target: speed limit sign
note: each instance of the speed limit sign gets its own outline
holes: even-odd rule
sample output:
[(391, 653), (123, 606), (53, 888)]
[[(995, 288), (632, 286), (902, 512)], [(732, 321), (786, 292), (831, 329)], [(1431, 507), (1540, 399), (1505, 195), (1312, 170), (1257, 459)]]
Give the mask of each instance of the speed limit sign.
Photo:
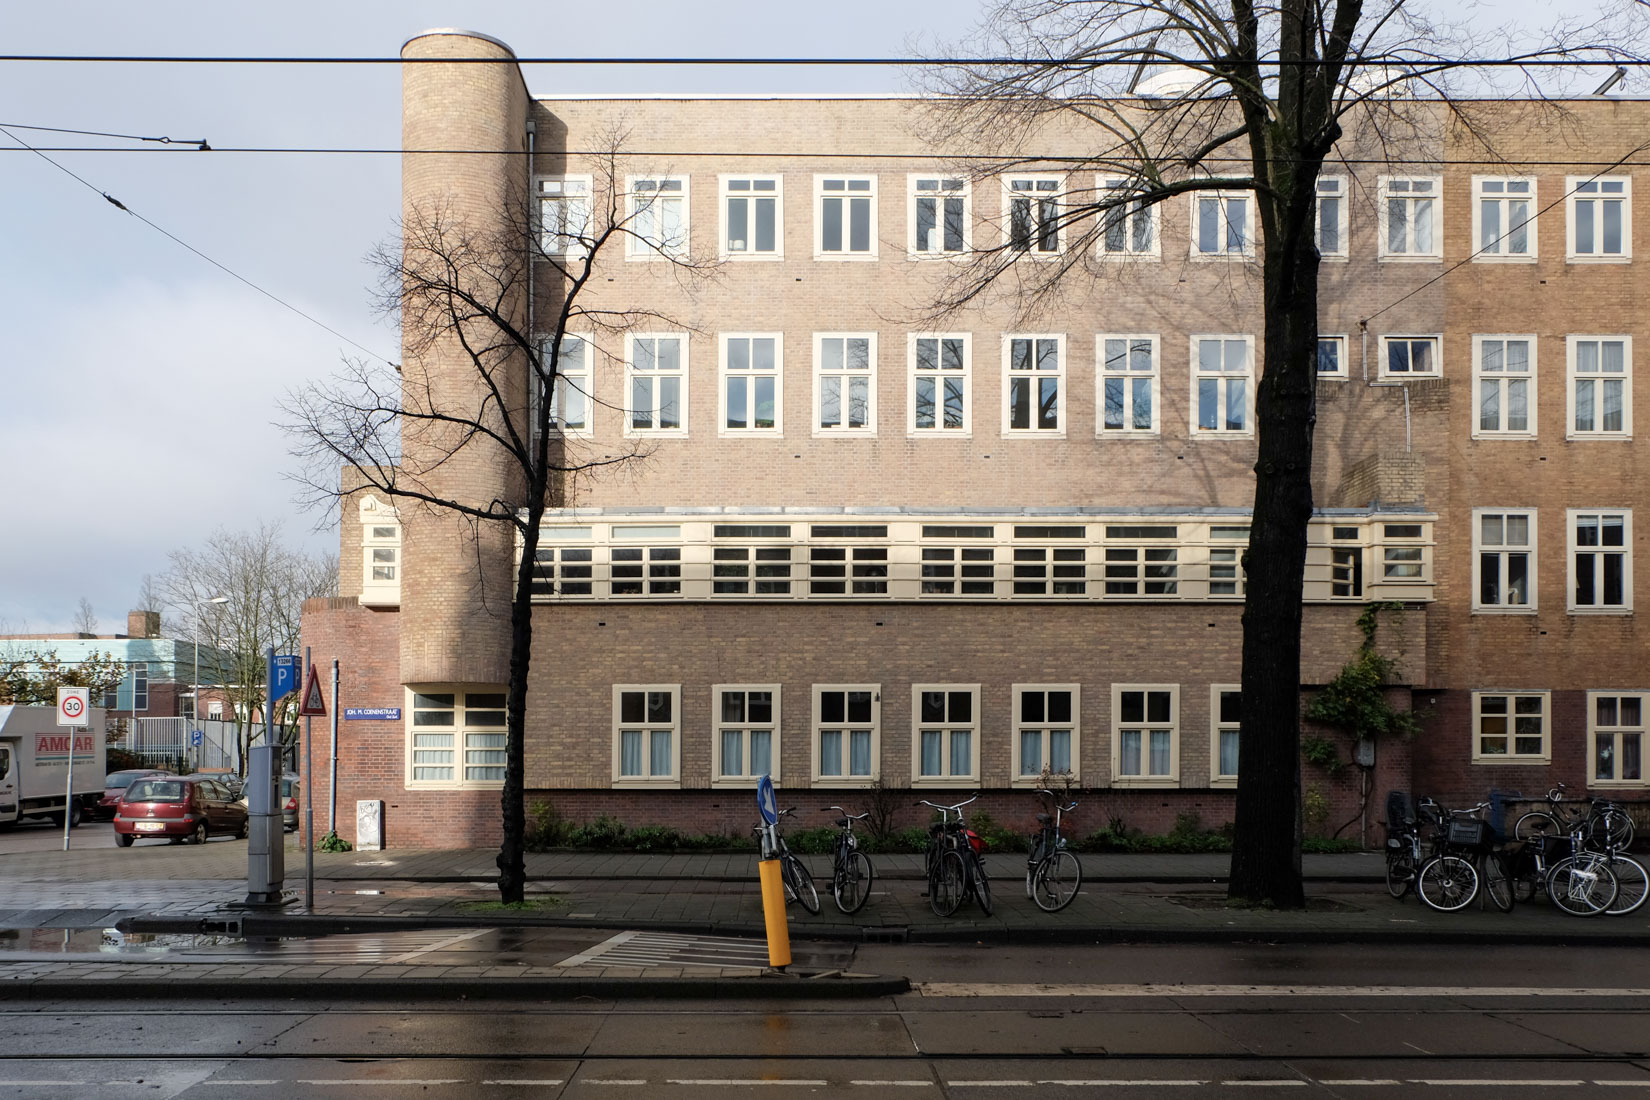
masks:
[(59, 687), (57, 703), (57, 726), (81, 726), (86, 724), (89, 690), (82, 687)]

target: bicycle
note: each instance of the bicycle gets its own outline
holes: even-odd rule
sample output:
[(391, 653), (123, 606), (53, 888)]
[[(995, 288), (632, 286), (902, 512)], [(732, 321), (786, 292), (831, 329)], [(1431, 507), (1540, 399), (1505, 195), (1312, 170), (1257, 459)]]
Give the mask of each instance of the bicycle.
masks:
[(1586, 823), (1591, 835), (1602, 837), (1601, 842), (1612, 848), (1626, 850), (1634, 840), (1635, 828), (1631, 817), (1623, 807), (1607, 799), (1593, 798), (1585, 811), (1578, 803), (1564, 804), (1565, 784), (1559, 783), (1546, 794), (1546, 808), (1525, 813), (1515, 822), (1514, 837), (1524, 841), (1538, 835), (1560, 836), (1570, 832), (1576, 825)]
[[(817, 915), (820, 911), (819, 897), (811, 875), (798, 857), (789, 850), (777, 821), (771, 826), (758, 826), (754, 831), (763, 841), (762, 858), (776, 858), (780, 861), (781, 879), (788, 903), (795, 900), (810, 914)], [(795, 806), (779, 812), (780, 818), (795, 814)]]
[(1036, 814), (1036, 818), (1041, 828), (1033, 837), (1026, 873), (1025, 894), (1046, 912), (1057, 912), (1069, 905), (1080, 889), (1082, 878), (1081, 864), (1076, 855), (1066, 850), (1066, 840), (1060, 834), (1060, 815), (1076, 808), (1076, 801), (1061, 806), (1052, 790), (1040, 789), (1036, 793), (1047, 798), (1052, 812)]
[[(1602, 909), (1603, 915), (1626, 915), (1639, 909), (1650, 894), (1650, 874), (1640, 862), (1620, 852), (1606, 840), (1601, 846), (1593, 846), (1581, 827), (1564, 840), (1573, 854), (1561, 863), (1572, 861), (1577, 851), (1584, 851), (1583, 869), (1591, 869), (1600, 863), (1616, 881), (1616, 896)], [(1559, 844), (1559, 837), (1536, 836), (1525, 843), (1515, 881), (1520, 900), (1530, 900), (1538, 890), (1546, 890), (1551, 869), (1546, 866), (1547, 849)], [(1567, 871), (1560, 888), (1564, 891), (1563, 901), (1548, 895), (1561, 908), (1578, 907), (1585, 911), (1576, 915), (1596, 915), (1596, 901), (1585, 891), (1576, 892), (1578, 885), (1586, 881)], [(1605, 887), (1596, 887), (1596, 894), (1605, 893)]]
[(834, 822), (840, 829), (834, 856), (832, 878), (832, 892), (839, 910), (846, 914), (852, 914), (862, 908), (869, 896), (874, 874), (872, 863), (858, 848), (858, 842), (853, 833), (853, 822), (868, 819), (869, 812), (853, 816), (842, 806), (832, 806), (820, 810), (824, 812), (838, 811), (842, 815)]
[(1550, 901), (1564, 912), (1577, 916), (1597, 916), (1609, 911), (1616, 901), (1620, 888), (1607, 855), (1586, 848), (1588, 829), (1585, 821), (1580, 821), (1571, 829), (1569, 836), (1571, 854), (1555, 863), (1547, 872), (1544, 885)]
[(1514, 908), (1515, 899), (1509, 858), (1489, 822), (1478, 816), (1490, 808), (1490, 803), (1484, 801), (1467, 810), (1446, 811), (1439, 856), (1457, 855), (1470, 860), (1484, 895), (1503, 912), (1510, 912)]
[(992, 905), (989, 881), (980, 852), (984, 841), (965, 825), (961, 808), (977, 800), (977, 795), (958, 804), (944, 806), (921, 799), (916, 803), (939, 811), (941, 820), (930, 825), (930, 840), (925, 856), (925, 870), (931, 907), (938, 916), (951, 916), (966, 898), (972, 897), (987, 916), (992, 914)]
[(1400, 901), (1414, 889), (1420, 869), (1430, 856), (1424, 849), (1421, 824), (1437, 825), (1436, 804), (1427, 798), (1422, 798), (1416, 810), (1411, 812), (1408, 796), (1394, 791), (1388, 798), (1385, 882), (1389, 895)]

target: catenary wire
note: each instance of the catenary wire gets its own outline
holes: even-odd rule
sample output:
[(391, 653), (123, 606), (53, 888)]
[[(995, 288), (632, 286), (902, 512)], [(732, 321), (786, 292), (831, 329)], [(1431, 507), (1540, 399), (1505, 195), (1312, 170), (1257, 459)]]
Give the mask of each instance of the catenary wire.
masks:
[[(334, 65), (473, 64), (616, 66), (845, 67), (996, 67), (1071, 68), (1138, 67), (1139, 56), (1073, 59), (1042, 57), (914, 58), (794, 57), (761, 58), (704, 57), (470, 57), (412, 58), (371, 56), (128, 55), (0, 54), (0, 62), (157, 64)], [(1443, 58), (1420, 56), (1369, 57), (1359, 63), (1366, 65), (1468, 68), (1497, 67), (1542, 67), (1563, 68), (1650, 65), (1650, 60), (1624, 56), (1600, 59), (1548, 57), (1544, 51), (1531, 57)], [(1321, 59), (1285, 60), (1263, 56), (1257, 63), (1264, 67), (1320, 65)]]

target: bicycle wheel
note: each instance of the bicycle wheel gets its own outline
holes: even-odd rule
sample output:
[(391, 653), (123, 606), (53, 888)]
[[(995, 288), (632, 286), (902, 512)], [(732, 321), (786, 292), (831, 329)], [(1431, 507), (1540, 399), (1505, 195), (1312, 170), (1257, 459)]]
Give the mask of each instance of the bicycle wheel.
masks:
[(1606, 844), (1619, 851), (1625, 851), (1634, 840), (1635, 830), (1631, 817), (1625, 812), (1617, 808), (1612, 808), (1596, 816), (1591, 823), (1593, 837), (1597, 843)]
[(1493, 904), (1502, 912), (1511, 912), (1515, 903), (1515, 897), (1512, 878), (1506, 856), (1499, 852), (1486, 852), (1482, 858), (1481, 874), (1483, 887)]
[(837, 866), (833, 880), (833, 894), (839, 910), (846, 914), (852, 914), (862, 908), (869, 896), (873, 875), (872, 865), (866, 856), (857, 851), (851, 851)]
[(947, 917), (953, 914), (961, 904), (965, 890), (967, 872), (960, 853), (947, 851), (941, 854), (934, 877), (930, 884), (930, 901), (932, 910), (939, 916)]
[(1430, 907), (1441, 912), (1457, 911), (1468, 905), (1475, 897), (1479, 888), (1479, 877), (1469, 861), (1456, 856), (1446, 855), (1433, 858), (1422, 866), (1416, 880), (1416, 890), (1422, 901)]
[(1386, 888), (1390, 896), (1401, 901), (1414, 887), (1415, 869), (1411, 850), (1406, 847), (1398, 850), (1390, 850), (1387, 855), (1385, 876)]
[(1033, 897), (1037, 905), (1046, 912), (1057, 912), (1068, 906), (1076, 896), (1081, 885), (1082, 873), (1080, 863), (1075, 854), (1062, 850), (1054, 853), (1040, 862), (1035, 873), (1035, 886)]
[(810, 874), (797, 857), (788, 853), (783, 857), (782, 876), (786, 882), (787, 892), (799, 902), (810, 914), (816, 915), (821, 911), (817, 890)]
[(992, 912), (992, 901), (989, 882), (982, 860), (978, 855), (973, 855), (970, 861), (969, 873), (972, 877), (973, 894), (977, 904), (986, 916), (990, 916)]
[(1562, 835), (1562, 831), (1557, 821), (1549, 814), (1543, 811), (1531, 811), (1520, 817), (1514, 826), (1514, 835), (1516, 839), (1527, 840), (1537, 837)]
[(1605, 911), (1609, 915), (1624, 915), (1634, 912), (1643, 904), (1650, 889), (1650, 875), (1641, 863), (1628, 857), (1617, 855), (1610, 860), (1609, 869), (1617, 880), (1618, 890), (1616, 898)]
[(1549, 897), (1555, 905), (1565, 912), (1577, 916), (1596, 916), (1607, 911), (1614, 902), (1619, 889), (1617, 881), (1602, 858), (1585, 856), (1566, 858), (1554, 866), (1549, 873), (1546, 886)]

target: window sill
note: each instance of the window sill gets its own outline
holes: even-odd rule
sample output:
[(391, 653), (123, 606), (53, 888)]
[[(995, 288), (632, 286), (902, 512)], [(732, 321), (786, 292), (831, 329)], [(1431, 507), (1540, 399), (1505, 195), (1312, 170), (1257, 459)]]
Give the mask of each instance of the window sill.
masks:
[(1440, 372), (1420, 373), (1388, 373), (1382, 372), (1377, 374), (1377, 381), (1386, 384), (1400, 384), (1412, 381), (1428, 381), (1439, 380), (1442, 376)]
[(1566, 435), (1566, 441), (1575, 442), (1631, 442), (1632, 436), (1630, 432), (1607, 432), (1584, 433), (1571, 432)]
[[(710, 784), (713, 789), (754, 789), (759, 785), (760, 777), (731, 776), (713, 777)], [(776, 787), (781, 786), (781, 776), (773, 775), (772, 780)]]
[(728, 252), (719, 253), (720, 260), (733, 263), (752, 262), (775, 262), (784, 260), (784, 253)]
[(1475, 255), (1471, 258), (1473, 263), (1494, 264), (1536, 264), (1540, 258), (1535, 254), (1527, 255), (1510, 255), (1506, 256), (1488, 255)]
[(1570, 254), (1566, 256), (1566, 262), (1570, 264), (1585, 265), (1622, 265), (1632, 263), (1632, 258), (1630, 254), (1621, 256), (1602, 256)]
[(1226, 777), (1211, 779), (1208, 784), (1210, 789), (1223, 790), (1235, 790), (1238, 785), (1238, 781), (1236, 777), (1227, 778)]
[(1112, 789), (1178, 789), (1181, 785), (1178, 777), (1142, 777), (1120, 776), (1114, 775), (1111, 785)]
[(1231, 262), (1253, 262), (1256, 258), (1256, 253), (1252, 251), (1234, 252), (1206, 253), (1193, 251), (1189, 257), (1192, 262), (1210, 263)]
[[(1011, 787), (1018, 789), (1036, 790), (1045, 789), (1041, 775), (1031, 775), (1027, 776), (1018, 776), (1011, 780)], [(1071, 777), (1072, 786), (1081, 786), (1081, 775), (1075, 772), (1068, 773)]]
[(1097, 261), (1102, 262), (1161, 262), (1161, 253), (1157, 250), (1140, 252), (1114, 252), (1097, 249), (1094, 254)]
[(1316, 375), (1317, 381), (1322, 381), (1340, 383), (1345, 382), (1350, 380), (1349, 374), (1344, 372), (1340, 373), (1331, 373), (1321, 372)]
[(1155, 440), (1161, 438), (1161, 430), (1157, 428), (1147, 429), (1117, 428), (1102, 428), (1096, 431), (1095, 439), (1122, 439)]
[(783, 428), (767, 429), (749, 429), (721, 428), (718, 433), (719, 438), (732, 440), (741, 439), (784, 439)]
[(1387, 263), (1443, 263), (1443, 257), (1439, 254), (1379, 254), (1377, 258), (1378, 262)]
[(1585, 617), (1615, 617), (1630, 616), (1634, 613), (1631, 607), (1568, 607), (1566, 613), (1572, 616)]
[(877, 254), (845, 254), (816, 252), (813, 257), (816, 262), (876, 262), (879, 258)]
[(1002, 431), (1001, 438), (1005, 440), (1014, 439), (1033, 439), (1064, 440), (1066, 436), (1065, 428), (1059, 429), (1006, 429)]
[(814, 428), (813, 437), (822, 439), (839, 438), (856, 439), (875, 438), (878, 434), (875, 428), (832, 429), (822, 428)]
[(928, 429), (908, 428), (906, 434), (908, 439), (954, 439), (965, 440), (972, 439), (972, 432), (968, 429)]
[(686, 439), (690, 435), (686, 429), (626, 429), (623, 434), (623, 438), (630, 439)]
[(1550, 754), (1541, 756), (1474, 756), (1471, 761), (1473, 765), (1496, 766), (1545, 766), (1551, 764)]
[(1473, 606), (1471, 614), (1478, 615), (1495, 617), (1536, 615), (1539, 611), (1535, 605), (1528, 606), (1505, 607), (1495, 606)]
[(870, 788), (878, 782), (878, 776), (816, 776), (811, 780), (810, 787), (815, 788)]
[(1493, 442), (1522, 441), (1535, 441), (1538, 437), (1536, 432), (1496, 432), (1474, 431), (1471, 436), (1472, 440)]
[(949, 776), (913, 776), (910, 783), (914, 789), (957, 789), (971, 787), (977, 788), (982, 783), (978, 775), (951, 775)]
[(969, 260), (971, 256), (971, 249), (966, 249), (961, 251), (936, 253), (932, 252), (920, 252), (908, 249), (907, 259), (914, 262), (961, 262)]

